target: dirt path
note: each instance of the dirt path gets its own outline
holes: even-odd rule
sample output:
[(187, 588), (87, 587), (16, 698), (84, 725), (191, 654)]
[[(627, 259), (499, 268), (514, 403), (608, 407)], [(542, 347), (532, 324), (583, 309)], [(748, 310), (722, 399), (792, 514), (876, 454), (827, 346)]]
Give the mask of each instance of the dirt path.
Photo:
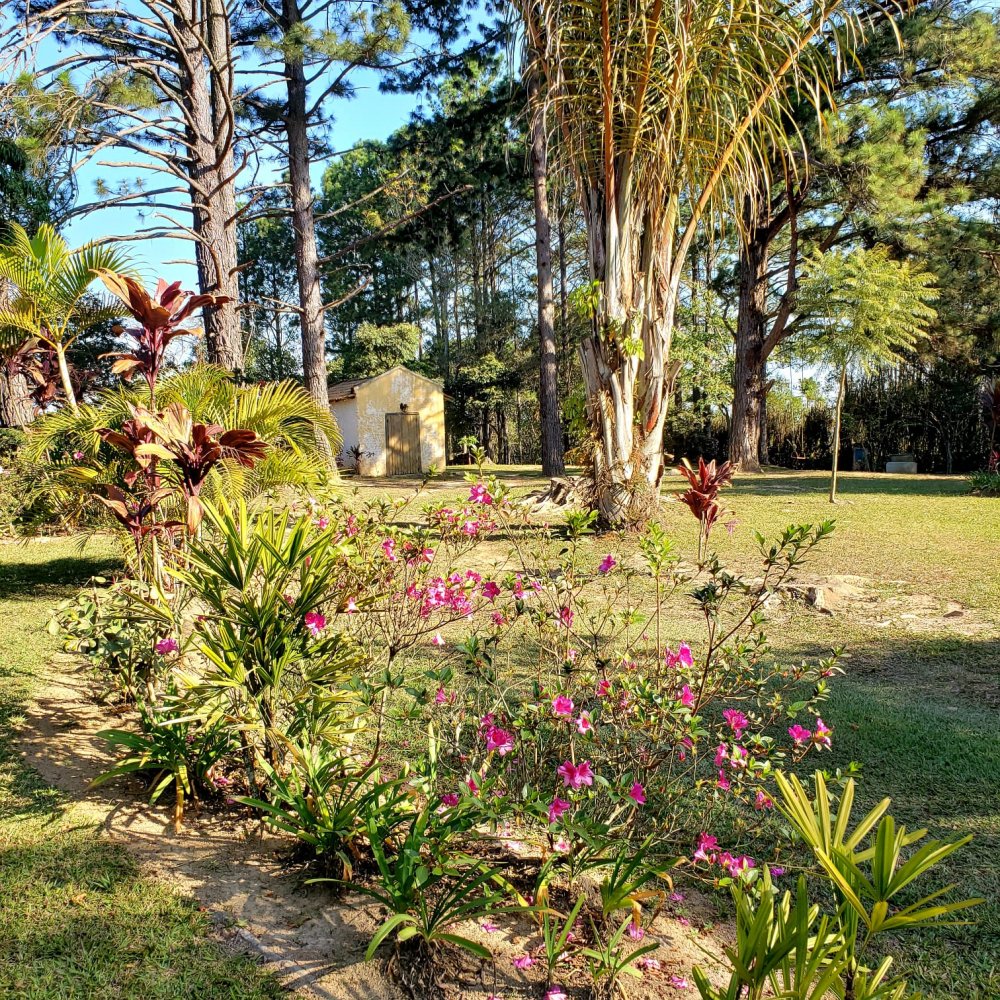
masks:
[[(384, 975), (380, 962), (364, 962), (364, 952), (380, 920), (377, 908), (360, 895), (338, 896), (327, 887), (303, 885), (306, 873), (281, 861), (289, 842), (263, 835), (259, 823), (239, 823), (211, 814), (191, 816), (181, 834), (174, 833), (168, 806), (149, 807), (135, 782), (118, 781), (94, 790), (87, 787), (92, 779), (114, 764), (107, 744), (96, 735), (99, 730), (122, 726), (112, 710), (95, 702), (89, 676), (72, 657), (62, 656), (51, 664), (48, 683), (26, 716), (19, 743), (26, 763), (78, 802), (110, 841), (122, 844), (139, 860), (144, 872), (197, 899), (209, 912), (218, 937), (232, 946), (258, 954), (298, 995), (326, 1000), (403, 1000), (403, 993)], [(693, 899), (674, 905), (675, 913), (658, 917), (652, 930), (661, 947), (654, 956), (662, 966), (628, 987), (628, 997), (645, 1000), (667, 996), (696, 997), (696, 989), (670, 986), (671, 976), (690, 977), (691, 965), (707, 963), (702, 948), (719, 955), (726, 931), (704, 929), (714, 921), (709, 902)], [(522, 973), (513, 969), (513, 959), (540, 944), (534, 925), (524, 918), (498, 920), (502, 928), (487, 935), (478, 925), (460, 928), (467, 935), (488, 942), (497, 957), (493, 967), (470, 961), (454, 972), (451, 995), (472, 1000), (541, 996), (540, 966)], [(565, 985), (568, 997), (585, 997), (578, 973)]]

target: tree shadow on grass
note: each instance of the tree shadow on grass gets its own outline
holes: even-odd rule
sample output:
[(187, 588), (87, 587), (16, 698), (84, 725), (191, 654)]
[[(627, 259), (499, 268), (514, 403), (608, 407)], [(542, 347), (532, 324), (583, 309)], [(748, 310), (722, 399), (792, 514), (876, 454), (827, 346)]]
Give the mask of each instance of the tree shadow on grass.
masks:
[[(928, 497), (961, 496), (968, 494), (968, 482), (962, 477), (898, 476), (874, 473), (842, 473), (838, 479), (838, 496), (847, 501), (853, 496), (869, 496), (874, 494), (905, 497)], [(791, 496), (828, 495), (831, 474), (824, 471), (805, 474), (798, 472), (786, 471), (736, 476), (732, 490), (733, 495), (786, 495)]]
[(84, 553), (78, 556), (62, 556), (43, 561), (21, 560), (6, 558), (0, 559), (0, 600), (25, 600), (51, 591), (57, 596), (70, 596), (96, 576), (107, 576), (121, 570), (121, 560), (109, 555), (89, 555)]
[(225, 951), (204, 935), (206, 921), (195, 902), (141, 876), (137, 866), (122, 847), (95, 839), (92, 830), (63, 831), (55, 836), (38, 838), (0, 851), (0, 877), (5, 887), (6, 916), (0, 922), (0, 995), (80, 998), (113, 995), (124, 998), (156, 998), (236, 996), (257, 1000), (285, 995), (275, 978), (262, 971), (252, 958)]
[[(866, 646), (845, 663), (847, 675), (832, 681), (829, 700), (822, 708), (822, 718), (834, 728), (832, 752), (806, 759), (806, 765), (832, 770), (854, 761), (861, 764), (856, 817), (888, 795), (891, 815), (910, 830), (926, 828), (932, 837), (953, 840), (972, 834), (973, 842), (947, 859), (928, 881), (912, 888), (922, 894), (954, 883), (950, 898), (984, 897), (986, 903), (969, 912), (970, 927), (938, 928), (884, 943), (916, 987), (932, 998), (955, 997), (955, 983), (963, 982), (965, 997), (1000, 996), (1000, 770), (1000, 709), (998, 705), (1000, 637), (888, 638)], [(778, 655), (814, 656), (818, 651), (804, 645)]]

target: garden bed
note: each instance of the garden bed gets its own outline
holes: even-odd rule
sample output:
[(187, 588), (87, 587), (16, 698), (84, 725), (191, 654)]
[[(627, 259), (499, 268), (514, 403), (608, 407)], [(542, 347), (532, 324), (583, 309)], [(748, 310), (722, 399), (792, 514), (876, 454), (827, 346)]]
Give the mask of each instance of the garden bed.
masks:
[[(115, 764), (114, 750), (97, 732), (123, 723), (122, 711), (100, 701), (88, 667), (71, 656), (60, 654), (50, 664), (43, 692), (28, 709), (18, 742), (26, 764), (37, 771), (46, 782), (87, 805), (89, 813), (100, 820), (103, 837), (126, 848), (136, 858), (145, 874), (194, 899), (209, 913), (217, 939), (264, 962), (289, 989), (326, 1000), (395, 1000), (406, 996), (386, 973), (384, 960), (364, 961), (365, 949), (381, 922), (377, 905), (355, 893), (339, 894), (325, 886), (305, 884), (312, 874), (305, 866), (289, 862), (295, 845), (293, 839), (265, 832), (259, 821), (204, 807), (190, 812), (180, 832), (175, 832), (169, 807), (148, 805), (141, 782), (124, 778), (92, 790), (88, 783)], [(679, 986), (679, 979), (690, 981), (691, 965), (706, 967), (713, 981), (723, 982), (725, 973), (711, 961), (732, 938), (732, 928), (719, 921), (713, 899), (688, 889), (654, 920), (649, 932), (661, 945), (652, 956), (661, 967), (647, 970), (642, 980), (625, 984), (627, 996), (636, 1000), (697, 995), (695, 988)], [(545, 989), (536, 970), (516, 970), (512, 961), (538, 944), (536, 929), (526, 917), (505, 917), (490, 934), (476, 924), (460, 925), (462, 933), (489, 946), (496, 956), (492, 967), (452, 954), (445, 990), (451, 996), (482, 1000), (490, 996), (538, 997)], [(513, 838), (500, 842), (499, 851), (515, 855), (521, 847)], [(574, 988), (571, 978), (565, 985), (567, 997), (587, 996), (585, 985)]]

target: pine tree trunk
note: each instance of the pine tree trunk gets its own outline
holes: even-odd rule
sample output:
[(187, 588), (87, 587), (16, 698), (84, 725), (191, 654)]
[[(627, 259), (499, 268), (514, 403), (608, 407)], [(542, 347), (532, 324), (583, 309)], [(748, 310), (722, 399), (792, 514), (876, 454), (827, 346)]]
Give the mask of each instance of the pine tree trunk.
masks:
[[(244, 352), (236, 305), (239, 294), (235, 183), (237, 172), (233, 155), (234, 125), (228, 118), (221, 88), (233, 87), (228, 18), (215, 0), (207, 6), (207, 18), (197, 0), (183, 0), (176, 26), (187, 70), (183, 75), (182, 89), (185, 97), (189, 168), (196, 264), (201, 292), (228, 296), (231, 301), (204, 310), (206, 348), (209, 361), (241, 374), (244, 366)], [(210, 70), (207, 55), (211, 51), (214, 65)]]
[(761, 466), (770, 464), (769, 445), (769, 434), (767, 408), (768, 394), (772, 385), (767, 378), (767, 364), (766, 359), (762, 366), (761, 378), (763, 383), (760, 397), (759, 410), (759, 446), (758, 457)]
[(554, 324), (555, 313), (552, 272), (551, 235), (547, 189), (547, 143), (544, 108), (537, 103), (538, 86), (537, 77), (529, 79), (529, 99), (534, 108), (531, 130), (531, 157), (533, 185), (537, 276), (537, 306), (540, 364), (539, 398), (542, 469), (545, 475), (552, 477), (565, 475), (565, 463), (559, 410), (557, 357)]
[[(300, 59), (285, 62), (288, 98), (285, 123), (288, 148), (288, 161), (294, 242), (299, 295), (302, 353), (305, 385), (313, 399), (324, 407), (328, 405), (325, 329), (323, 313), (318, 249), (316, 236), (313, 197), (310, 178), (310, 157), (308, 144), (307, 87), (303, 63)], [(286, 34), (301, 24), (302, 17), (296, 0), (283, 0), (283, 28)]]
[(27, 378), (21, 371), (11, 369), (9, 365), (0, 361), (0, 426), (11, 428), (25, 426), (34, 420), (34, 407)]
[(768, 246), (759, 213), (749, 204), (745, 211), (758, 217), (747, 227), (752, 236), (741, 243), (739, 262), (738, 312), (735, 337), (734, 394), (728, 458), (744, 472), (760, 472), (760, 464), (762, 407), (765, 393), (765, 378), (766, 358), (764, 351), (766, 328)]

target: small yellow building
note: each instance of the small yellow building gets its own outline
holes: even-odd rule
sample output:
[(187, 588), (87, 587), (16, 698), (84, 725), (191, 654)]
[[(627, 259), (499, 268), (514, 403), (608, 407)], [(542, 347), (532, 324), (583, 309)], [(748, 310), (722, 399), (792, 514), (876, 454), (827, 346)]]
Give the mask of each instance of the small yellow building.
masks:
[(419, 475), (433, 466), (442, 471), (447, 463), (443, 384), (398, 365), (382, 374), (362, 379), (347, 380), (331, 386), (329, 390), (330, 407), (340, 429), (343, 441), (338, 461), (342, 467), (355, 469), (361, 476)]

